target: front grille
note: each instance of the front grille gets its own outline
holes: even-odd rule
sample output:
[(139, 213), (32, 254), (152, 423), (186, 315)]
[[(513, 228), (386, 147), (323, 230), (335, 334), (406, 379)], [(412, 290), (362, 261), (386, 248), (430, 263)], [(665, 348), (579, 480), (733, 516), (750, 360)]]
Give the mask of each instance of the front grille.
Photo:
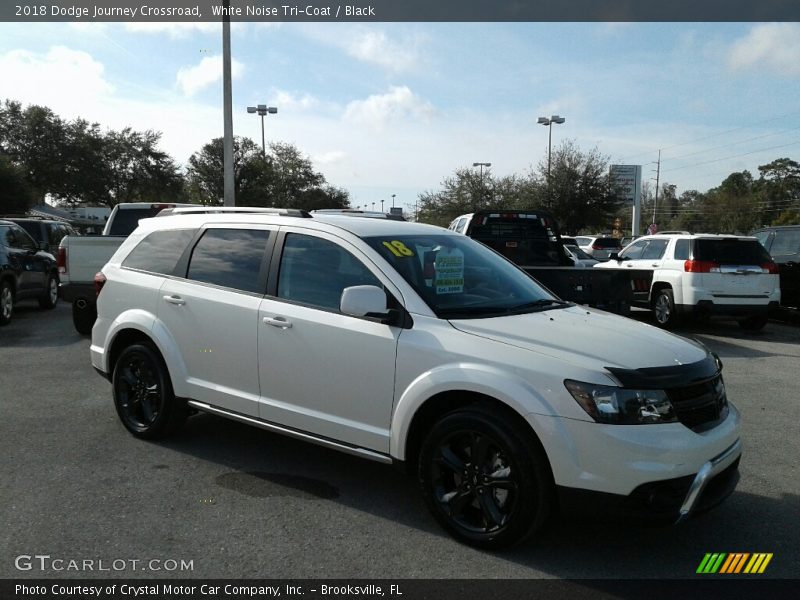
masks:
[(727, 416), (728, 410), (726, 395), (722, 379), (719, 375), (713, 379), (700, 383), (684, 387), (670, 389), (666, 390), (669, 399), (672, 404), (678, 419), (681, 423), (695, 431), (701, 431), (709, 429), (719, 423)]

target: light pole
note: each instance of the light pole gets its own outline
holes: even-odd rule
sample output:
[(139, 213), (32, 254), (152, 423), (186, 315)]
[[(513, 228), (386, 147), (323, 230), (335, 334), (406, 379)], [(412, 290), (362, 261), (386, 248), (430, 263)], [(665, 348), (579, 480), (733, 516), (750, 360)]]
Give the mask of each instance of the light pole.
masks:
[(396, 194), (392, 194), (391, 196), (392, 200), (392, 208), (396, 207), (395, 206), (395, 200)]
[(383, 199), (381, 199), (381, 212), (384, 212), (384, 204), (385, 200)]
[(565, 123), (565, 118), (558, 115), (553, 115), (550, 117), (539, 117), (537, 123), (549, 127), (548, 146), (548, 161), (547, 174), (548, 196), (548, 203), (552, 208), (551, 185), (551, 180), (550, 176), (551, 172), (551, 158), (552, 136), (552, 123), (561, 124)]
[(269, 107), (263, 104), (260, 104), (256, 106), (247, 106), (247, 113), (257, 113), (261, 117), (262, 139), (262, 154), (265, 158), (265, 142), (264, 121), (264, 117), (268, 114), (276, 114), (278, 111), (277, 107)]
[(481, 196), (481, 200), (482, 202), (485, 196), (485, 191), (483, 179), (483, 168), (485, 167), (488, 169), (491, 165), (491, 163), (485, 162), (474, 162), (472, 167), (480, 167), (480, 174)]

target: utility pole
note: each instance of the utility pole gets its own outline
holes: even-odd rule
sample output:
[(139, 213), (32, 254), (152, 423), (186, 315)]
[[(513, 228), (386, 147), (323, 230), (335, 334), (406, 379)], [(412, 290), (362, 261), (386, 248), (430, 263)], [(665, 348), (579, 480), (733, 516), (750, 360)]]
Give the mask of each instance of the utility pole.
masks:
[(223, 97), (224, 131), (223, 147), (224, 193), (223, 202), (224, 206), (235, 206), (235, 199), (234, 164), (233, 155), (234, 151), (232, 115), (232, 82), (231, 59), (230, 16), (230, 0), (224, 0), (225, 10), (223, 16)]
[(656, 173), (657, 173), (656, 180), (656, 186), (653, 211), (653, 218), (652, 223), (656, 225), (656, 209), (658, 200), (658, 196), (660, 181), (660, 169), (661, 149), (659, 149), (658, 154), (657, 168)]

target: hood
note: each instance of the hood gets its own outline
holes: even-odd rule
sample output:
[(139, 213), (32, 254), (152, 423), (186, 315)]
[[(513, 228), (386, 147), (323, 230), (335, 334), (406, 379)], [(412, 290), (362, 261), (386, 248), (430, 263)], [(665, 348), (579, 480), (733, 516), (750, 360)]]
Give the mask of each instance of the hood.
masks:
[(588, 368), (603, 370), (607, 367), (622, 369), (637, 369), (659, 367), (672, 367), (694, 363), (706, 359), (710, 353), (701, 344), (637, 321), (586, 307), (575, 306), (526, 314), (483, 319), (451, 320), (451, 324), (460, 331), (514, 346)]

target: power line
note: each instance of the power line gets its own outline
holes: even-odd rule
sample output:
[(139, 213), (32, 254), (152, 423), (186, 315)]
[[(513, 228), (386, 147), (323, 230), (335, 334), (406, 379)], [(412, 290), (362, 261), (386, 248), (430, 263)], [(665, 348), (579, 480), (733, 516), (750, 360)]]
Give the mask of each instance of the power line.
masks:
[(663, 159), (664, 161), (679, 160), (714, 150), (724, 148), (743, 143), (782, 134), (800, 129), (800, 126), (799, 126), (772, 133), (745, 139), (734, 142), (713, 147), (677, 157), (667, 157)]
[(771, 150), (792, 146), (800, 144), (800, 140), (786, 144), (778, 145), (765, 148), (735, 155), (688, 165), (663, 170), (667, 172), (675, 171), (714, 163), (759, 153)]

